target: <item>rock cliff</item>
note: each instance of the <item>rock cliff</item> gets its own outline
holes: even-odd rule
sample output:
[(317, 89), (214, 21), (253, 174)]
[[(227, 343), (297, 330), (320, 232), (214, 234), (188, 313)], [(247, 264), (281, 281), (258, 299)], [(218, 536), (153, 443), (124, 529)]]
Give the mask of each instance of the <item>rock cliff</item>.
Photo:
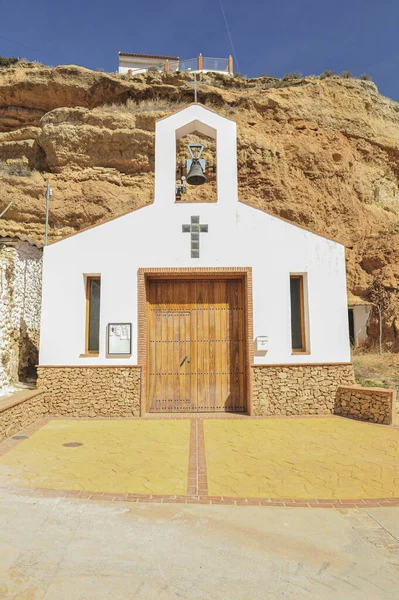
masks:
[[(338, 240), (346, 245), (349, 291), (356, 296), (365, 296), (373, 277), (382, 273), (385, 287), (391, 292), (392, 310), (385, 316), (384, 335), (389, 347), (399, 348), (399, 104), (380, 95), (374, 83), (353, 79), (312, 77), (287, 81), (264, 77), (249, 79), (219, 75), (204, 75), (199, 85), (197, 100), (235, 120), (238, 127), (239, 194), (241, 201), (269, 211)], [(193, 95), (192, 75), (176, 73), (150, 73), (129, 79), (113, 74), (98, 73), (74, 65), (53, 68), (28, 63), (0, 69), (0, 212), (12, 199), (13, 203), (3, 218), (2, 229), (43, 239), (45, 181), (49, 176), (53, 190), (50, 217), (50, 236), (54, 239), (152, 201), (153, 187), (155, 121), (192, 101)]]

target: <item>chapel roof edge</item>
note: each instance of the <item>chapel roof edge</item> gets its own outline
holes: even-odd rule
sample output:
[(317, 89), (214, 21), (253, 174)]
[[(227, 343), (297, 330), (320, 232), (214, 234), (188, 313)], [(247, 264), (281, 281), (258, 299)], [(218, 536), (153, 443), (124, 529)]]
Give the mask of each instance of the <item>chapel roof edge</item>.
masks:
[(134, 207), (134, 208), (114, 216), (104, 219), (103, 219), (98, 222), (88, 226), (78, 231), (69, 234), (65, 236), (58, 239), (52, 241), (47, 244), (49, 246), (58, 243), (87, 231), (108, 223), (120, 218), (124, 217), (139, 210), (146, 208), (154, 204), (154, 200), (153, 200), (147, 204), (138, 207)]
[(252, 209), (260, 211), (268, 215), (286, 223), (292, 226), (299, 228), (312, 234), (347, 248), (346, 244), (336, 239), (326, 235), (324, 235), (304, 225), (299, 224), (286, 218), (279, 215), (275, 214), (268, 210), (260, 207), (254, 207), (247, 203), (240, 200), (238, 202), (247, 206)]
[[(264, 208), (254, 207), (238, 199), (238, 203), (244, 205), (253, 210), (258, 210), (272, 217), (317, 236), (347, 248), (347, 245), (340, 241), (331, 237), (324, 235), (305, 226), (294, 222), (265, 209)], [(126, 216), (130, 214), (153, 205), (154, 205), (153, 199), (150, 203), (134, 208), (122, 213), (100, 221), (99, 222), (86, 227), (76, 232), (67, 235), (59, 239), (54, 240), (48, 243), (48, 246), (53, 245), (97, 227)]]

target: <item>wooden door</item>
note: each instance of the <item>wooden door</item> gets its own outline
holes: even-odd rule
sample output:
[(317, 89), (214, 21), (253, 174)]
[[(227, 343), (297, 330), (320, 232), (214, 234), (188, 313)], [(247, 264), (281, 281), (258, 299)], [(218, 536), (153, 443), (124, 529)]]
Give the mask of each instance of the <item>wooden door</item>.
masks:
[(240, 412), (245, 410), (245, 350), (244, 307), (241, 280), (216, 280), (153, 280), (148, 283), (148, 396), (147, 409), (151, 412), (233, 411)]
[(192, 368), (195, 363), (195, 350), (191, 341), (195, 336), (193, 313), (191, 309), (189, 293), (191, 289), (182, 282), (168, 281), (151, 281), (149, 285), (147, 318), (148, 322), (148, 409), (152, 412), (176, 412), (195, 411), (197, 406), (196, 375)]

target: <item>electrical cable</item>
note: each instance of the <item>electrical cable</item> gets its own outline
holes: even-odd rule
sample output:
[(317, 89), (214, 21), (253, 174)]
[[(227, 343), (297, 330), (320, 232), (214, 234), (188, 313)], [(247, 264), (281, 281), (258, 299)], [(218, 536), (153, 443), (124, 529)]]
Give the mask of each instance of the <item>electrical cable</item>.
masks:
[(222, 0), (219, 0), (221, 10), (226, 27), (227, 32), (230, 42), (235, 63), (237, 66), (237, 71), (239, 71), (239, 65), (238, 61), (237, 56), (233, 42), (233, 41), (230, 30), (225, 13), (222, 2)]

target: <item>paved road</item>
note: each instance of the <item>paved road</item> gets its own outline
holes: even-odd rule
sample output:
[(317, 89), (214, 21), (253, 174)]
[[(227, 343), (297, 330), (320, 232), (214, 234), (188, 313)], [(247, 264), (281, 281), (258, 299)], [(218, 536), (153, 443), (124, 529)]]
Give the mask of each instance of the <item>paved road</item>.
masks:
[(342, 509), (316, 509), (119, 503), (61, 498), (36, 498), (10, 495), (7, 491), (0, 497), (0, 599), (5, 600), (67, 600), (188, 599), (253, 600), (350, 599), (373, 600), (398, 599), (399, 557), (399, 508)]

